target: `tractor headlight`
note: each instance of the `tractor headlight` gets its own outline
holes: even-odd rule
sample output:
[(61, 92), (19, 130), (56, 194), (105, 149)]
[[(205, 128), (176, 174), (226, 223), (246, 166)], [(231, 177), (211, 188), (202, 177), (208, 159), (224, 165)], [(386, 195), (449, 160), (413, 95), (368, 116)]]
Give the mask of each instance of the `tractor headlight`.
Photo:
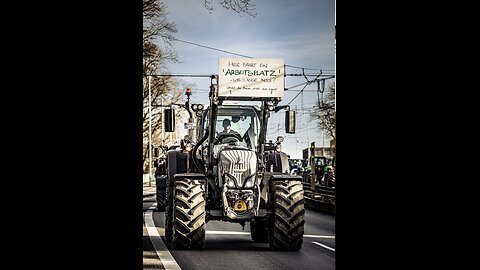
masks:
[(191, 152), (192, 148), (193, 150), (193, 145), (191, 143), (187, 143), (185, 147), (185, 149), (187, 152)]
[(226, 184), (228, 188), (236, 188), (236, 180), (231, 176), (227, 174), (225, 174), (225, 178)]
[(274, 102), (269, 101), (271, 102), (267, 102), (267, 104), (266, 104), (269, 111), (274, 111), (275, 107), (276, 106), (272, 103)]
[(245, 188), (252, 188), (253, 186), (254, 181), (254, 177), (250, 177), (246, 179), (243, 186)]

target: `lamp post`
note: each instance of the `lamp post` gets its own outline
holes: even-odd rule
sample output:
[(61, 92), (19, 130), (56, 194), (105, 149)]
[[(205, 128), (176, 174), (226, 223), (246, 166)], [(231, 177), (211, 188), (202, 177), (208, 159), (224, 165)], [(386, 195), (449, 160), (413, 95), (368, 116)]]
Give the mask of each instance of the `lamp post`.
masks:
[(151, 187), (152, 175), (152, 129), (151, 108), (151, 76), (148, 76), (148, 101), (149, 121), (149, 143), (148, 147), (149, 147), (148, 151), (149, 155), (149, 187)]
[(161, 144), (162, 150), (165, 145), (165, 139), (164, 124), (163, 105), (164, 105), (163, 102), (163, 97), (161, 97), (161, 107), (162, 109), (160, 115), (160, 120), (162, 124), (161, 127), (162, 132), (161, 133)]
[(299, 141), (297, 137), (296, 139), (295, 146), (295, 153), (297, 157), (298, 155), (298, 145)]
[(309, 126), (310, 122), (308, 120), (305, 124), (305, 122), (302, 124), (307, 126), (307, 144), (309, 148), (310, 145), (310, 139), (309, 130)]

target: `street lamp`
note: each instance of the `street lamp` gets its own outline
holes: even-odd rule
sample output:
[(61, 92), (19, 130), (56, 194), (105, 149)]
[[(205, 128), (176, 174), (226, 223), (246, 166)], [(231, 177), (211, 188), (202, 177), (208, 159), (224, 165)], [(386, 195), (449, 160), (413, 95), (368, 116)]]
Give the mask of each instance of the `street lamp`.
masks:
[(148, 76), (148, 101), (149, 121), (149, 147), (148, 151), (149, 155), (149, 187), (151, 187), (152, 175), (152, 121), (151, 116), (152, 118), (151, 111), (151, 76)]
[(305, 122), (302, 124), (307, 126), (307, 143), (308, 147), (310, 145), (310, 141), (309, 128), (310, 122), (309, 121)]

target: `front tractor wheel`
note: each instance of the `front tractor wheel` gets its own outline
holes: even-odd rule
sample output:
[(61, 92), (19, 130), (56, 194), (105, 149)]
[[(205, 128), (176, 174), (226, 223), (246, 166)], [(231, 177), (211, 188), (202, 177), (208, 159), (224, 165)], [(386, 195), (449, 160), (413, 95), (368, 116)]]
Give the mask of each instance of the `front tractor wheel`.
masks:
[(205, 209), (205, 190), (203, 182), (198, 180), (184, 178), (175, 181), (174, 192), (174, 207), (173, 230), (173, 247), (176, 249), (200, 249), (204, 247), (205, 239), (206, 214)]
[(305, 213), (304, 204), (304, 193), (301, 181), (291, 180), (287, 180), (283, 181), (275, 181), (273, 184), (273, 190), (274, 214), (270, 221), (269, 236), (269, 245), (272, 250), (281, 250), (296, 251), (302, 249), (304, 230), (304, 217)]

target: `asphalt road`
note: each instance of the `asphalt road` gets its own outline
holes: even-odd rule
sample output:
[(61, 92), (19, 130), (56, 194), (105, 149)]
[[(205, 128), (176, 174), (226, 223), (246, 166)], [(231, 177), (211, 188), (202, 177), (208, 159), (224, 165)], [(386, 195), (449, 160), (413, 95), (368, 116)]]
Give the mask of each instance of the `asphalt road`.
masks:
[(203, 250), (173, 250), (171, 244), (164, 239), (164, 213), (153, 209), (154, 197), (144, 199), (144, 232), (143, 269), (225, 269), (232, 270), (239, 269), (243, 270), (248, 269), (323, 269), (327, 270), (335, 269), (335, 216), (306, 210), (303, 246), (300, 251), (288, 252), (271, 251), (267, 243), (254, 243), (251, 239), (248, 222), (243, 231), (240, 224), (217, 221), (208, 221), (206, 228), (206, 242)]

